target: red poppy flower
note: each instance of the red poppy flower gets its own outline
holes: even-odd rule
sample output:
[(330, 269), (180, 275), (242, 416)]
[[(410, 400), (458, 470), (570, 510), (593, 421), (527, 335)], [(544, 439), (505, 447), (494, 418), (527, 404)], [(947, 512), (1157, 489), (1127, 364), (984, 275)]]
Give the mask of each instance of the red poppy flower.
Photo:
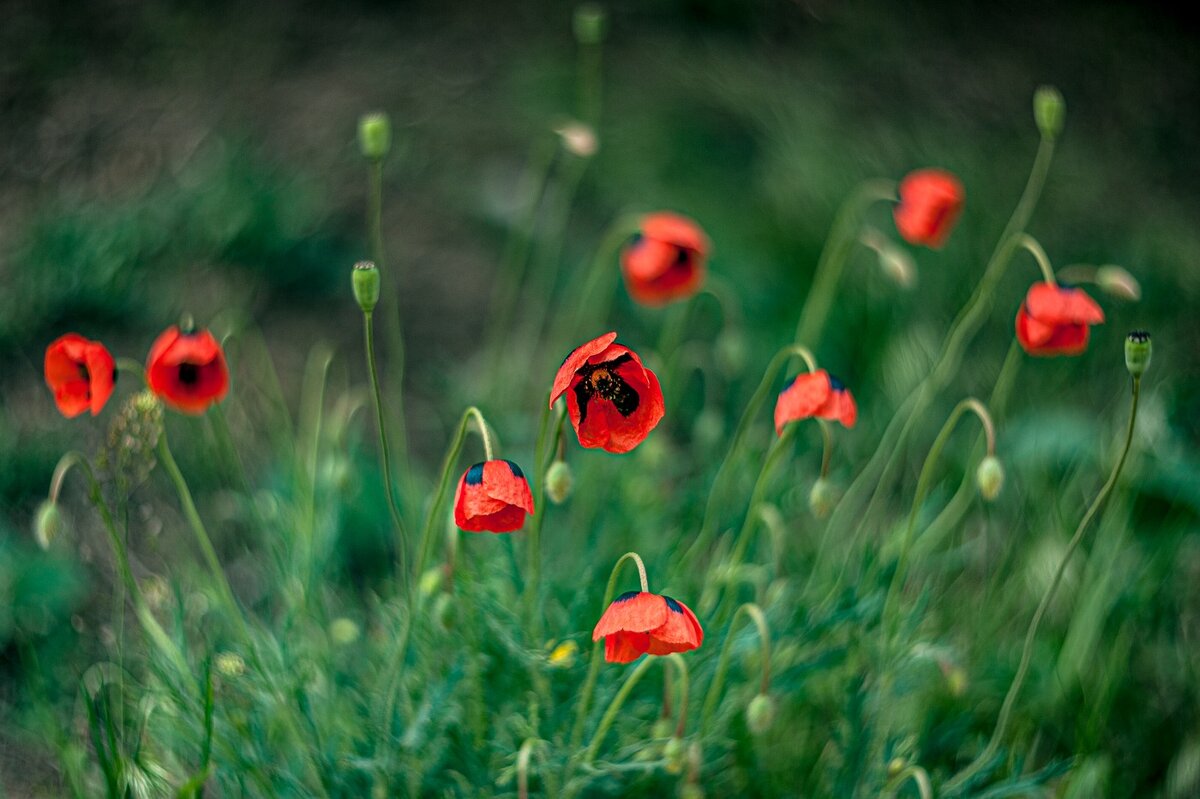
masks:
[(147, 381), (150, 389), (170, 406), (184, 413), (201, 414), (211, 405), (224, 399), (229, 390), (229, 373), (222, 348), (207, 329), (183, 334), (177, 326), (172, 326), (162, 333), (152, 345), (147, 362)]
[(922, 169), (910, 173), (899, 184), (899, 202), (893, 210), (897, 229), (903, 238), (912, 244), (938, 249), (943, 246), (956, 222), (964, 204), (964, 189), (958, 178), (949, 172), (938, 169)]
[(691, 296), (699, 289), (705, 279), (705, 261), (710, 248), (708, 239), (696, 223), (688, 218), (667, 211), (645, 215), (641, 220), (640, 231), (622, 251), (621, 266), (627, 289), (634, 300), (644, 305), (658, 306)]
[(857, 418), (857, 406), (850, 391), (836, 378), (822, 369), (814, 372), (800, 374), (788, 382), (778, 396), (774, 416), (777, 434), (781, 435), (786, 423), (812, 417), (838, 421), (848, 428), (853, 427)]
[(665, 413), (663, 396), (657, 376), (644, 366), (636, 353), (615, 342), (617, 333), (610, 332), (579, 347), (567, 356), (557, 373), (550, 396), (550, 406), (566, 392), (568, 413), (582, 447), (601, 448), (612, 453), (624, 453), (636, 447), (660, 421)]
[(601, 617), (593, 631), (593, 641), (605, 638), (605, 658), (606, 662), (625, 663), (633, 661), (643, 654), (662, 655), (699, 648), (703, 640), (703, 631), (693, 612), (685, 605), (670, 597), (646, 592), (630, 591), (616, 598)]
[(63, 416), (73, 418), (90, 409), (92, 416), (98, 415), (112, 393), (116, 378), (115, 361), (103, 344), (89, 340), (75, 333), (68, 333), (55, 340), (46, 349), (44, 361), (44, 375), (46, 383), (53, 393), (56, 405)]
[(456, 491), (454, 506), (455, 523), (462, 530), (472, 532), (489, 531), (495, 533), (511, 532), (521, 528), (527, 515), (534, 512), (533, 498), (529, 485), (520, 468), (511, 461), (497, 459), (476, 464), (463, 473)]
[(1086, 350), (1091, 326), (1105, 321), (1103, 311), (1083, 290), (1039, 281), (1031, 287), (1016, 317), (1016, 331), (1018, 340), (1027, 353), (1038, 356), (1075, 355)]

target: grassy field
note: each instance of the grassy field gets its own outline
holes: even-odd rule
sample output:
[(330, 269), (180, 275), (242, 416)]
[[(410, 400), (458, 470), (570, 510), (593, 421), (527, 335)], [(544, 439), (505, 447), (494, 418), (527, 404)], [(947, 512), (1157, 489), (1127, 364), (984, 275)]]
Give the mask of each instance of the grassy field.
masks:
[[(699, 0), (586, 7), (527, 3), (276, 8), (13, 5), (0, 40), (0, 708), (0, 796), (836, 796), (1194, 796), (1199, 794), (1200, 454), (1200, 331), (1191, 318), (1200, 294), (1199, 79), (1190, 24), (1147, 5), (1001, 9)], [(666, 414), (629, 453), (581, 447), (566, 402), (547, 402), (564, 356), (610, 329), (658, 376)], [(694, 219), (711, 245), (703, 290), (661, 308), (632, 300), (618, 265), (645, 214), (666, 209)], [(143, 394), (141, 367), (158, 333), (187, 317), (217, 337), (229, 365), (229, 397), (194, 416)], [(705, 637), (698, 647), (617, 665), (590, 636), (611, 599), (640, 587), (631, 551), (641, 555), (649, 587), (694, 611)], [(1044, 254), (1061, 284), (1077, 283), (1104, 311), (1080, 354), (1037, 358), (1018, 345), (1013, 328)], [(42, 375), (46, 345), (70, 331), (103, 342), (119, 360), (116, 390), (99, 416), (62, 417)], [(457, 484), (486, 451), (522, 469), (535, 509), (517, 533), (461, 533), (452, 515)], [(904, 240), (887, 199), (907, 173), (928, 166), (951, 171), (965, 186), (965, 205), (940, 249)], [(775, 433), (770, 414), (790, 378), (807, 370), (794, 344), (846, 384), (858, 406), (854, 425), (804, 418)], [(366, 331), (350, 274), (360, 259), (378, 261), (381, 295)], [(386, 158), (363, 158), (359, 117), (379, 110), (391, 121)], [(1034, 119), (1034, 90), (1049, 83), (1066, 97), (1062, 131)], [(1136, 381), (1126, 369), (1126, 336), (1135, 328), (1153, 335), (1153, 362)], [(991, 448), (1004, 474), (996, 497), (981, 497), (978, 465)], [(1140, 287), (1096, 284), (1095, 266), (1119, 265)], [(547, 469), (561, 459), (572, 484), (547, 486)], [(372, 385), (364, 335), (374, 344), (379, 386)], [(61, 525), (42, 516), (50, 490)]]

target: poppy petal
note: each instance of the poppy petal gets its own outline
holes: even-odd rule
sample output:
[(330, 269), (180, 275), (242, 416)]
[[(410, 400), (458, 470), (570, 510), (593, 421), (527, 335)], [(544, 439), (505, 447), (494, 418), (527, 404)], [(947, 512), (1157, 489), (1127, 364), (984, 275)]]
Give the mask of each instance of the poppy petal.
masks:
[(1044, 282), (1033, 285), (1026, 296), (1025, 307), (1032, 317), (1049, 324), (1071, 323), (1076, 324), (1098, 324), (1104, 321), (1103, 310), (1081, 289), (1059, 286)]
[(619, 632), (605, 636), (605, 661), (616, 663), (630, 663), (647, 652), (651, 644), (651, 638), (647, 633), (626, 632)]
[(576, 371), (586, 363), (588, 359), (603, 352), (615, 341), (617, 336), (616, 332), (609, 332), (578, 347), (565, 358), (557, 373), (550, 392), (549, 406), (553, 407), (554, 402), (566, 391), (573, 381)]
[(612, 602), (601, 617), (594, 629), (592, 637), (594, 641), (621, 631), (643, 633), (656, 629), (665, 623), (668, 611), (666, 601), (662, 596), (647, 592), (629, 592), (622, 595)]
[(814, 416), (829, 400), (832, 389), (828, 373), (822, 369), (814, 372), (799, 374), (783, 388), (777, 399), (774, 416), (777, 435), (781, 435), (785, 425), (790, 422)]

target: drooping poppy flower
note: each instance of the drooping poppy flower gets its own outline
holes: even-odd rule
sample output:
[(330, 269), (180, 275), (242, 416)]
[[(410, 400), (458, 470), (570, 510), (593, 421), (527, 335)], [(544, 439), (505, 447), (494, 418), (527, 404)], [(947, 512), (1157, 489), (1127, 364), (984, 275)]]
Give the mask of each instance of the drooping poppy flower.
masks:
[(840, 380), (829, 375), (826, 370), (821, 369), (814, 372), (800, 374), (788, 382), (778, 396), (774, 416), (777, 435), (781, 435), (786, 423), (807, 418), (818, 418), (838, 421), (848, 428), (853, 427), (857, 418), (857, 407), (853, 396)]
[(628, 452), (638, 445), (660, 421), (665, 413), (663, 395), (657, 376), (644, 366), (636, 353), (615, 342), (617, 333), (610, 332), (580, 346), (567, 356), (557, 373), (550, 396), (550, 406), (566, 392), (568, 414), (581, 446), (588, 448), (600, 448), (613, 453)]
[(938, 169), (921, 169), (909, 173), (898, 186), (899, 200), (893, 210), (897, 230), (905, 240), (912, 244), (938, 249), (944, 245), (955, 224), (964, 204), (964, 189), (958, 178), (951, 173)]
[(98, 415), (112, 393), (117, 374), (113, 357), (104, 345), (74, 333), (68, 333), (53, 341), (46, 349), (44, 360), (44, 378), (54, 397), (59, 412), (69, 419), (90, 410), (93, 416)]
[(1015, 325), (1018, 341), (1028, 354), (1039, 356), (1075, 355), (1085, 351), (1089, 338), (1090, 326), (1104, 322), (1104, 313), (1094, 300), (1081, 289), (1039, 281), (1030, 288), (1023, 304), (1017, 313)]
[(621, 267), (627, 289), (634, 300), (644, 305), (658, 306), (689, 297), (699, 289), (705, 279), (705, 263), (710, 247), (709, 240), (697, 224), (688, 218), (670, 212), (660, 212), (645, 215), (640, 222), (640, 231), (621, 252)]
[(604, 637), (606, 662), (628, 663), (647, 653), (654, 655), (663, 655), (697, 649), (703, 641), (703, 631), (693, 612), (685, 605), (670, 597), (642, 591), (630, 591), (616, 598), (604, 612), (593, 631), (592, 640), (597, 641)]
[(462, 475), (457, 488), (454, 503), (455, 524), (463, 531), (503, 533), (521, 529), (527, 515), (534, 512), (532, 493), (523, 472), (515, 463), (507, 460), (495, 459), (473, 465)]
[(229, 390), (229, 374), (223, 351), (220, 345), (207, 329), (183, 334), (177, 326), (172, 326), (162, 333), (152, 345), (147, 361), (147, 381), (149, 388), (169, 406), (184, 413), (203, 414), (211, 405), (224, 399)]

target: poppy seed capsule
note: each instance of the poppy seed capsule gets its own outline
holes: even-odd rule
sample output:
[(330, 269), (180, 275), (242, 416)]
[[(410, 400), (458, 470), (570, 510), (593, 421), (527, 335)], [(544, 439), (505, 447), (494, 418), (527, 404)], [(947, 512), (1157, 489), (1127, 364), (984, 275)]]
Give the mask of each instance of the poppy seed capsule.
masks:
[(1135, 377), (1140, 377), (1147, 369), (1151, 360), (1152, 352), (1152, 344), (1150, 335), (1147, 331), (1137, 330), (1131, 332), (1127, 337), (1125, 343), (1125, 358), (1126, 366), (1130, 374)]
[(548, 469), (545, 476), (545, 488), (547, 497), (556, 505), (561, 505), (570, 497), (573, 487), (573, 474), (568, 464), (561, 460), (555, 460)]
[(1041, 86), (1036, 90), (1033, 103), (1035, 120), (1042, 135), (1048, 139), (1055, 139), (1062, 129), (1065, 115), (1065, 104), (1062, 94), (1054, 86)]
[(1005, 476), (1003, 468), (999, 460), (992, 455), (988, 455), (980, 463), (977, 469), (977, 485), (982, 496), (987, 501), (993, 501), (999, 494), (1003, 486)]
[(56, 502), (49, 500), (44, 500), (38, 508), (35, 517), (34, 532), (36, 541), (42, 550), (48, 550), (51, 544), (64, 528), (65, 524), (62, 514)]
[(359, 118), (358, 135), (360, 149), (364, 157), (370, 160), (382, 160), (390, 150), (391, 138), (391, 130), (389, 118), (384, 113), (370, 113)]
[(352, 269), (352, 285), (355, 298), (364, 313), (372, 312), (378, 301), (380, 294), (380, 279), (379, 270), (372, 261), (358, 261)]
[(767, 694), (759, 693), (751, 701), (747, 708), (746, 715), (747, 728), (756, 736), (765, 734), (772, 727), (775, 717), (775, 703)]

